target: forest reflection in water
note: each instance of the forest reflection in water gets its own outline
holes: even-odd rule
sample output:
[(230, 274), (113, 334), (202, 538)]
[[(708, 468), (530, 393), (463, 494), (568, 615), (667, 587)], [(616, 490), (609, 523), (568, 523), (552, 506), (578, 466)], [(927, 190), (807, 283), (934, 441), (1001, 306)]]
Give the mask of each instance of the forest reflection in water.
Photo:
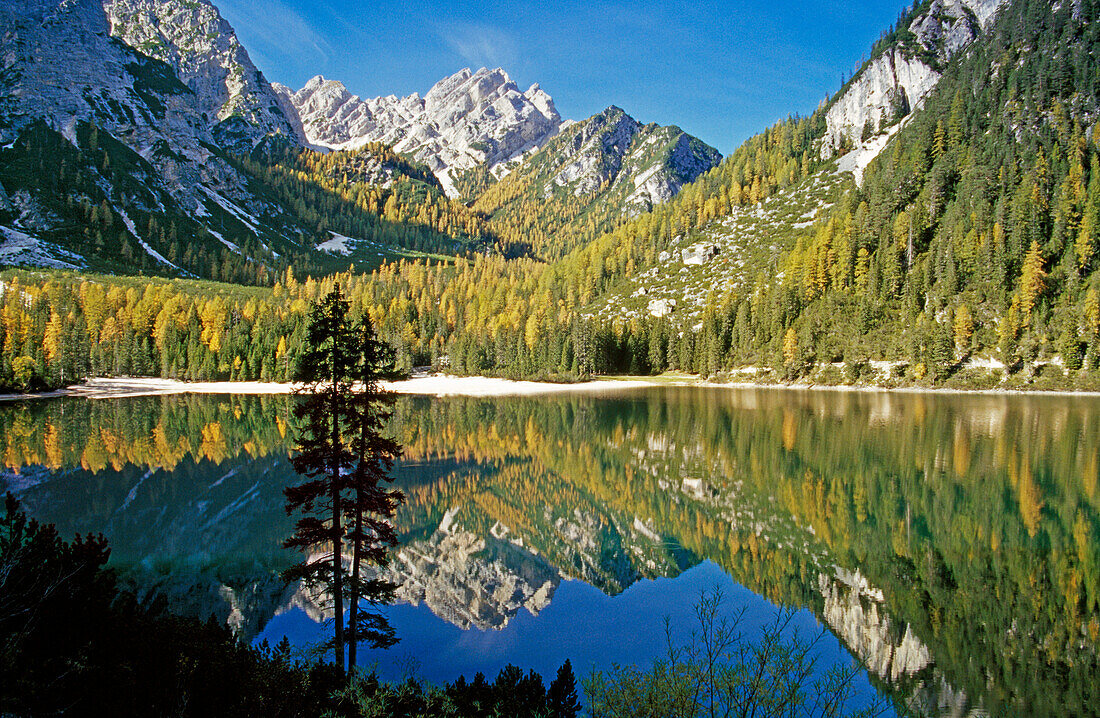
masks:
[[(863, 661), (880, 687), (917, 704), (922, 712), (1008, 711), (1091, 713), (1096, 703), (1100, 620), (1100, 400), (1073, 397), (947, 396), (759, 390), (656, 388), (625, 393), (492, 399), (405, 397), (399, 402), (392, 430), (407, 449), (396, 479), (409, 498), (398, 519), (403, 546), (392, 568), (404, 601), (428, 607), (455, 628), (498, 629), (527, 616), (549, 615), (548, 605), (583, 585), (615, 597), (644, 580), (677, 576), (704, 560), (769, 602), (812, 610)], [(293, 477), (288, 459), (293, 433), (289, 397), (186, 396), (42, 401), (0, 407), (4, 465), (0, 488), (14, 492), (34, 515), (69, 532), (104, 532), (112, 542), (113, 560), (141, 590), (162, 592), (178, 610), (216, 614), (248, 636), (264, 634), (276, 612), (291, 622), (291, 610), (318, 617), (315, 606), (273, 576), (291, 558), (278, 547), (290, 530), (280, 491)]]

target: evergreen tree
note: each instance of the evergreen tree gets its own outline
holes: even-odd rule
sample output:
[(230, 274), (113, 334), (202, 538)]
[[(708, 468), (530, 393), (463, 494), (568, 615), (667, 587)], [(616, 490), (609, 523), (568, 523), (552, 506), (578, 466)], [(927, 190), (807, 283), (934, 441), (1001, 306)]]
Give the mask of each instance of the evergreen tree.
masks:
[(344, 667), (344, 601), (347, 582), (344, 555), (345, 476), (356, 468), (347, 432), (347, 421), (353, 410), (352, 383), (356, 377), (360, 355), (355, 349), (358, 340), (349, 321), (349, 306), (337, 284), (310, 312), (305, 346), (294, 379), (302, 384), (299, 394), (303, 399), (295, 408), (295, 416), (303, 422), (293, 463), (295, 470), (308, 478), (303, 483), (285, 488), (288, 512), (301, 511), (294, 535), (285, 542), (285, 547), (299, 549), (307, 557), (283, 573), (287, 580), (301, 580), (307, 587), (331, 597), (334, 626), (334, 647), (337, 666)]
[(580, 704), (576, 688), (576, 684), (570, 661), (568, 658), (558, 670), (556, 678), (551, 683), (547, 692), (547, 701), (551, 716), (555, 718), (576, 718), (580, 710)]
[(348, 631), (349, 667), (355, 669), (358, 642), (369, 641), (373, 647), (389, 647), (397, 641), (392, 628), (381, 614), (361, 609), (361, 601), (374, 605), (391, 602), (396, 585), (379, 579), (364, 579), (361, 574), (363, 561), (382, 566), (387, 562), (386, 550), (398, 543), (391, 521), (403, 496), (400, 491), (382, 488), (381, 483), (392, 481), (389, 472), (402, 449), (394, 440), (382, 435), (384, 425), (391, 415), (395, 394), (382, 389), (379, 382), (400, 378), (394, 367), (394, 349), (377, 338), (369, 317), (363, 316), (356, 328), (358, 360), (355, 389), (352, 400), (352, 448), (357, 463), (350, 477), (351, 500), (348, 509), (349, 532), (347, 538), (352, 554)]

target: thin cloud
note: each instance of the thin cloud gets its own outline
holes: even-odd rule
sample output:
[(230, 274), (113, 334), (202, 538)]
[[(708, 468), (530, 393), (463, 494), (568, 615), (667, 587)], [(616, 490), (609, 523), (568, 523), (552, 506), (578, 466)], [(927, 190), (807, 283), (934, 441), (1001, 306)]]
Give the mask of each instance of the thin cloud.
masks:
[(249, 0), (220, 0), (219, 7), (226, 18), (234, 27), (244, 43), (257, 58), (264, 58), (265, 64), (272, 63), (269, 69), (296, 64), (307, 64), (319, 67), (326, 65), (334, 51), (331, 45), (296, 11), (279, 0), (266, 0), (260, 3)]
[(437, 33), (445, 44), (474, 68), (482, 66), (507, 68), (515, 65), (518, 57), (517, 42), (508, 34), (495, 26), (467, 23), (451, 23), (438, 28)]

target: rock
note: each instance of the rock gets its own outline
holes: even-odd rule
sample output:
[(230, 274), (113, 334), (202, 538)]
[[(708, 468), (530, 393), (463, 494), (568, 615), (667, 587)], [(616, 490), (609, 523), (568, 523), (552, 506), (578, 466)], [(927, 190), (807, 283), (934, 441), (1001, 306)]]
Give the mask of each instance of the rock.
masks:
[[(81, 122), (94, 123), (150, 162), (156, 175), (134, 175), (131, 179), (169, 192), (184, 206), (198, 206), (201, 200), (195, 184), (231, 185), (225, 191), (241, 190), (245, 183), (236, 172), (207, 149), (214, 141), (209, 124), (195, 108), (193, 92), (172, 75), (170, 68), (137, 52), (109, 36), (110, 24), (102, 5), (95, 0), (28, 0), (15, 9), (9, 4), (0, 4), (0, 57), (4, 57), (11, 80), (4, 95), (0, 95), (0, 133), (8, 142), (39, 119), (77, 145), (76, 126)], [(156, 147), (172, 148), (170, 152), (151, 152)]]
[(543, 193), (548, 197), (552, 186), (568, 188), (577, 197), (593, 194), (605, 187), (609, 193), (619, 193), (628, 216), (647, 210), (670, 199), (684, 186), (722, 160), (719, 152), (674, 126), (643, 125), (619, 108), (612, 106), (583, 122), (576, 123), (545, 151), (556, 155), (543, 160), (557, 169)]
[(390, 96), (364, 100), (350, 93), (342, 83), (316, 76), (294, 94), (282, 86), (275, 87), (297, 109), (306, 138), (313, 144), (336, 149), (357, 148), (369, 142), (383, 142), (431, 167), (451, 196), (456, 195), (450, 176), (452, 170), (469, 169), (486, 163), (493, 170), (545, 144), (563, 124), (550, 96), (536, 84), (522, 93), (503, 69), (481, 69), (476, 72), (465, 69), (436, 83), (422, 98), (417, 93), (401, 98)]
[(397, 593), (398, 600), (416, 605), (424, 601), (437, 616), (461, 628), (501, 629), (523, 608), (536, 615), (548, 605), (560, 580), (558, 572), (543, 559), (506, 540), (507, 530), (497, 526), (495, 532), (502, 536), (481, 537), (448, 524), (447, 531), (437, 530), (430, 539), (403, 546), (389, 566), (380, 573), (380, 577), (400, 584)]
[(672, 313), (675, 309), (677, 303), (675, 299), (654, 299), (649, 302), (648, 307), (649, 314), (654, 317), (658, 318), (666, 316)]
[(577, 123), (568, 141), (560, 144), (558, 155), (566, 164), (550, 181), (560, 187), (567, 187), (577, 196), (591, 194), (617, 176), (640, 128), (640, 124), (619, 108), (613, 106), (582, 123)]
[(674, 126), (655, 130), (656, 145), (663, 139), (665, 143), (664, 157), (633, 177), (633, 190), (626, 198), (625, 203), (634, 209), (634, 213), (648, 210), (667, 201), (676, 195), (684, 185), (688, 184), (719, 163), (723, 157), (718, 151)]
[(205, 0), (105, 0), (103, 6), (111, 25), (111, 34), (144, 54), (167, 63), (194, 94), (194, 105), (197, 111), (206, 116), (209, 127), (227, 144), (246, 151), (267, 135), (280, 135), (299, 142), (299, 133), (280, 105), (276, 92), (253, 63), (231, 27), (214, 6)]
[(682, 262), (686, 265), (703, 265), (715, 257), (719, 251), (716, 245), (709, 243), (699, 243), (681, 251)]
[(871, 588), (859, 573), (846, 575), (840, 570), (835, 580), (823, 574), (818, 577), (819, 589), (825, 600), (823, 614), (826, 621), (875, 676), (895, 682), (903, 676), (916, 673), (932, 663), (931, 652), (912, 632), (908, 624), (900, 642), (895, 642), (896, 631), (889, 616), (884, 612), (882, 591)]
[(943, 65), (977, 38), (990, 24), (997, 10), (1007, 0), (934, 0), (926, 11), (912, 19), (908, 28), (915, 38), (911, 45), (895, 45), (873, 59), (826, 112), (826, 134), (822, 149), (823, 157), (830, 157), (846, 142), (858, 145), (868, 122), (874, 134), (920, 107), (928, 94), (938, 83)]

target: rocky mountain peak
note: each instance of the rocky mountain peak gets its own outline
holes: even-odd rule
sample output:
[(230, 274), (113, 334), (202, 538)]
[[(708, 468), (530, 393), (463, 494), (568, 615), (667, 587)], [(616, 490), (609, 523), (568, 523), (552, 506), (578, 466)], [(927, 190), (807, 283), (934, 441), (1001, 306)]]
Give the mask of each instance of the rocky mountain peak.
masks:
[(613, 190), (623, 185), (624, 201), (629, 213), (664, 202), (676, 194), (681, 187), (718, 163), (721, 158), (720, 153), (674, 126), (644, 125), (613, 104), (584, 122), (575, 124), (563, 138), (563, 147), (558, 151), (566, 161), (551, 181), (554, 186), (569, 187), (576, 196), (591, 194), (607, 184)]
[(401, 98), (392, 95), (365, 100), (348, 92), (344, 84), (317, 76), (295, 93), (281, 87), (275, 88), (297, 109), (306, 138), (312, 144), (338, 149), (354, 149), (370, 142), (383, 142), (429, 166), (452, 197), (456, 195), (450, 176), (452, 170), (468, 169), (484, 164), (494, 169), (538, 148), (557, 133), (562, 123), (551, 97), (536, 84), (523, 93), (502, 68), (472, 70), (465, 68), (439, 81), (421, 97), (417, 92)]
[(297, 139), (296, 124), (283, 113), (274, 90), (254, 64), (233, 30), (214, 5), (205, 0), (104, 0), (103, 7), (110, 22), (111, 34), (146, 55), (165, 62), (194, 94), (196, 109), (205, 116), (216, 138), (236, 149), (247, 148), (267, 135), (280, 135)]

